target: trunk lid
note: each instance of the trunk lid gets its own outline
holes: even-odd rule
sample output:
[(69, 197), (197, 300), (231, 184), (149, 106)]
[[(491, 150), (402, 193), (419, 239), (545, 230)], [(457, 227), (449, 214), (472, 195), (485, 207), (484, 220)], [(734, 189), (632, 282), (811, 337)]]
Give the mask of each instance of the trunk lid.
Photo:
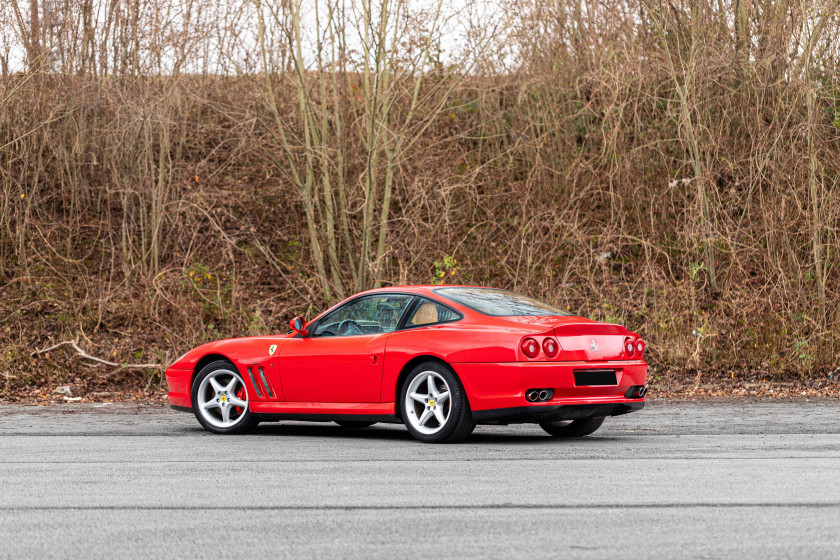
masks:
[(624, 342), (627, 337), (636, 336), (624, 327), (619, 325), (597, 322), (583, 317), (573, 316), (516, 316), (514, 317), (503, 317), (505, 321), (533, 328), (534, 334), (553, 330), (567, 361), (599, 361), (627, 359), (623, 351)]
[(599, 361), (624, 359), (624, 342), (631, 333), (625, 328), (618, 325), (590, 322), (587, 323), (570, 324), (554, 327), (554, 333), (568, 361)]

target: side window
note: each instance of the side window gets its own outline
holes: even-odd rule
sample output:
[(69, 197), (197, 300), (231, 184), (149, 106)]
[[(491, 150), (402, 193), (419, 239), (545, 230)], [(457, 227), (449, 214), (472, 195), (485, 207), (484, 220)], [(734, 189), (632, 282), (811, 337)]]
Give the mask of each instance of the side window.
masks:
[(411, 316), (407, 322), (405, 327), (410, 327), (450, 322), (462, 318), (459, 314), (445, 306), (433, 301), (423, 298), (415, 308)]
[(337, 309), (320, 321), (313, 336), (347, 336), (384, 333), (394, 331), (402, 315), (413, 296), (394, 294), (377, 294), (356, 299)]

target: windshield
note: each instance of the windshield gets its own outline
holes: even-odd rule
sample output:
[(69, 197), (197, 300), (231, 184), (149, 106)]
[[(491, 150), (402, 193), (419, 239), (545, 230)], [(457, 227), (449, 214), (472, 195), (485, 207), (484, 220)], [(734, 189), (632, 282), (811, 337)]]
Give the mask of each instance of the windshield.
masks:
[(455, 287), (437, 289), (435, 292), (453, 301), (484, 314), (492, 316), (555, 316), (562, 315), (567, 316), (573, 314), (524, 295), (509, 291), (489, 288)]

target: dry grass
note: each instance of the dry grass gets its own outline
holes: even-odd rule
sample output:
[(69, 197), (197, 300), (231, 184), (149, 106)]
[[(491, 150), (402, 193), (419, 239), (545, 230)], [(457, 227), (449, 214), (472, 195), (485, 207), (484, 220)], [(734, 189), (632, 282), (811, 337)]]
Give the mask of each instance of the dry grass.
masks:
[[(832, 373), (840, 357), (837, 235), (840, 216), (840, 99), (837, 2), (661, 3), (645, 2), (516, 2), (502, 35), (479, 30), (492, 40), (454, 66), (426, 65), (423, 76), (396, 62), (402, 52), (429, 59), (418, 22), (405, 15), (406, 43), (394, 42), (381, 56), (392, 86), (381, 92), (347, 51), (319, 63), (295, 62), (293, 42), (277, 40), (295, 21), (285, 11), (267, 18), (267, 64), (239, 68), (240, 75), (172, 71), (153, 41), (172, 41), (185, 53), (180, 67), (200, 67), (204, 34), (151, 34), (134, 47), (102, 53), (82, 46), (101, 43), (102, 30), (59, 37), (66, 60), (30, 47), (30, 72), (12, 74), (4, 62), (0, 114), (0, 322), (0, 370), (7, 390), (81, 376), (73, 354), (58, 351), (34, 361), (29, 352), (62, 340), (79, 340), (86, 351), (116, 362), (167, 362), (196, 343), (218, 338), (281, 331), (295, 313), (313, 314), (334, 297), (379, 283), (424, 283), (434, 279), (512, 288), (570, 308), (594, 319), (621, 322), (646, 337), (656, 375), (674, 377), (719, 368), (746, 379), (789, 375), (814, 378)], [(146, 387), (156, 374), (138, 381), (135, 373), (93, 370), (105, 384), (127, 379)], [(6, 44), (26, 37), (8, 7), (4, 13)], [(201, 24), (213, 29), (237, 30), (233, 10)], [(141, 25), (127, 16), (109, 31)], [(414, 106), (422, 120), (406, 119)]]

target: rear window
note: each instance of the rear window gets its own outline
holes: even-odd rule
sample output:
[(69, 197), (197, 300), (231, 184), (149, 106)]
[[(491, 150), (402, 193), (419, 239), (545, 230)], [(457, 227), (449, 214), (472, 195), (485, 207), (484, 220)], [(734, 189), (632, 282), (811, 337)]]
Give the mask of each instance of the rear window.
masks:
[(509, 291), (489, 288), (453, 287), (434, 290), (437, 294), (481, 313), (492, 316), (567, 316), (573, 314), (524, 295)]

